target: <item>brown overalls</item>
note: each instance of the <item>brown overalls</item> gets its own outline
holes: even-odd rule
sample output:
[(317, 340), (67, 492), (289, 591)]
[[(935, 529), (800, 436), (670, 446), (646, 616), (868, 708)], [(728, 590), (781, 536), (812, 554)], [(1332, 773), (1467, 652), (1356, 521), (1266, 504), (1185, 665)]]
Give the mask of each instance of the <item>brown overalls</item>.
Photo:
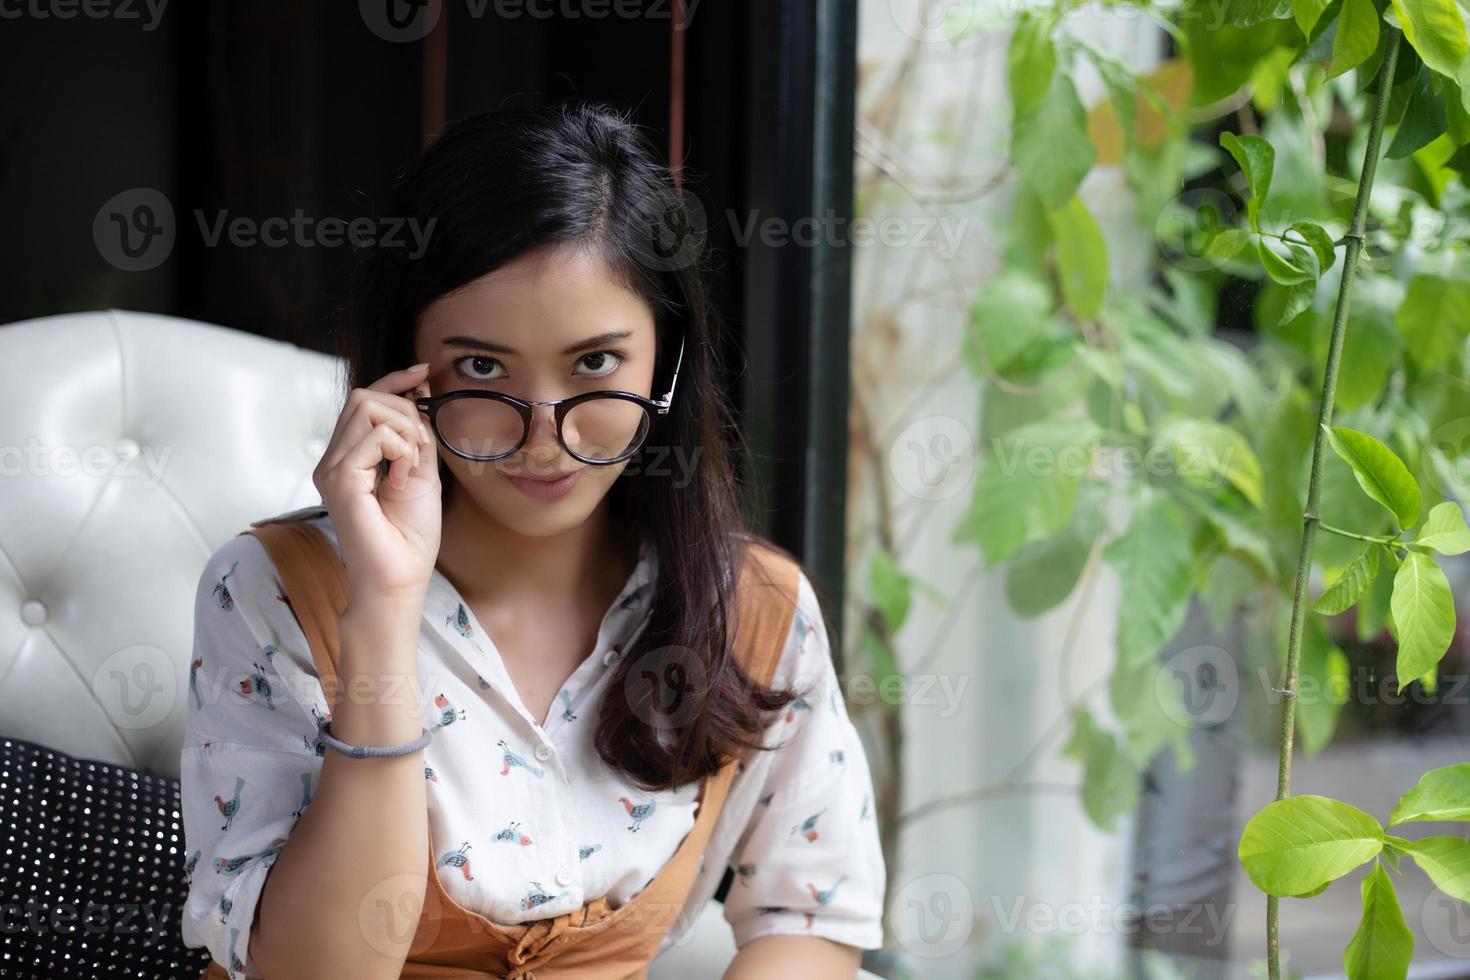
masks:
[[(695, 822), (671, 858), (646, 888), (616, 910), (602, 896), (555, 917), (504, 926), (459, 905), (443, 890), (433, 856), (437, 853), (430, 830), (428, 875), (423, 908), (401, 977), (405, 980), (459, 980), (495, 978), (526, 980), (642, 980), (670, 924), (682, 912), (738, 765), (733, 759), (715, 775), (701, 780)], [(325, 694), (333, 701), (339, 652), (337, 624), (348, 595), (345, 570), (329, 540), (316, 528), (299, 519), (255, 522), (247, 532), (260, 538), (271, 557), (312, 652)], [(736, 594), (739, 627), (731, 650), (748, 674), (764, 685), (771, 680), (795, 611), (799, 568), (792, 559), (760, 542), (752, 542)], [(225, 969), (213, 961), (200, 980), (229, 980)]]

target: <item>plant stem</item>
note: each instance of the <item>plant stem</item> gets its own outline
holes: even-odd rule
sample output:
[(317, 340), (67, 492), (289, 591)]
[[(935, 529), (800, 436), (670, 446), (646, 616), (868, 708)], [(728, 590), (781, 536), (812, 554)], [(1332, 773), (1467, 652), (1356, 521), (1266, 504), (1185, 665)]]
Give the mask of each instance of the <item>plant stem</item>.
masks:
[[(1338, 372), (1345, 334), (1350, 294), (1363, 242), (1363, 234), (1401, 35), (1400, 31), (1386, 23), (1385, 52), (1377, 77), (1370, 124), (1350, 228), (1347, 233), (1342, 275), (1337, 299), (1313, 445), (1310, 475), (1290, 626), (1280, 734), (1277, 801), (1289, 795), (1302, 631), (1315, 530), (1320, 522), (1318, 515), (1325, 439), (1324, 430), (1331, 420)], [(1270, 980), (1281, 980), (1278, 922), (1279, 898), (1268, 894), (1266, 930), (1268, 972)]]
[(1322, 530), (1341, 537), (1386, 545), (1392, 545), (1397, 543), (1399, 539), (1394, 536), (1378, 536), (1362, 534), (1341, 529), (1323, 523), (1318, 520), (1317, 522)]

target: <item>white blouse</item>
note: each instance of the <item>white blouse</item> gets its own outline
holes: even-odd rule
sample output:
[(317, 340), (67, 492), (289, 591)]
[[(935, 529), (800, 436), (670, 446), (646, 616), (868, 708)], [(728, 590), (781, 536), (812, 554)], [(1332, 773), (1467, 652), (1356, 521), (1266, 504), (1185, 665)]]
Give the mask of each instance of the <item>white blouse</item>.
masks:
[[(652, 538), (644, 537), (635, 569), (603, 618), (594, 648), (559, 690), (543, 728), (524, 705), (493, 642), (450, 582), (435, 569), (425, 599), (418, 660), (425, 724), (434, 735), (423, 755), (436, 868), (444, 889), (459, 904), (503, 925), (556, 916), (605, 894), (613, 909), (630, 900), (657, 875), (693, 825), (697, 783), (655, 793), (643, 792), (606, 766), (592, 745), (596, 719), (615, 661), (637, 636), (649, 616), (658, 565)], [(235, 977), (262, 977), (249, 955), (248, 937), (266, 871), (311, 800), (326, 750), (317, 736), (328, 706), (304, 633), (279, 595), (284, 590), (261, 541), (249, 534), (234, 537), (212, 554), (198, 583), (181, 789), (189, 890), (181, 921), (185, 945), (205, 947)], [(772, 932), (816, 935), (864, 949), (880, 946), (884, 872), (866, 754), (841, 697), (818, 601), (805, 573), (800, 574), (797, 609), (771, 684), (804, 692), (769, 726), (765, 744), (786, 746), (757, 754), (732, 783), (686, 905), (663, 938), (661, 950), (680, 942), (731, 866), (736, 874), (722, 906), (738, 947)], [(319, 505), (302, 512), (338, 546), (330, 515)]]

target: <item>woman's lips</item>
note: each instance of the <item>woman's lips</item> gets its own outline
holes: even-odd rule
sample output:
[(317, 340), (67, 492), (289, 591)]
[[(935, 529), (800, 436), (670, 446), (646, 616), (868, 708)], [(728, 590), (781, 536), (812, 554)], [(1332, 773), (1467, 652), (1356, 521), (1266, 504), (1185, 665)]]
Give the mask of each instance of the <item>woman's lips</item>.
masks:
[(580, 471), (573, 471), (562, 478), (550, 481), (518, 476), (506, 476), (510, 483), (525, 496), (539, 500), (556, 500), (571, 490), (578, 478)]

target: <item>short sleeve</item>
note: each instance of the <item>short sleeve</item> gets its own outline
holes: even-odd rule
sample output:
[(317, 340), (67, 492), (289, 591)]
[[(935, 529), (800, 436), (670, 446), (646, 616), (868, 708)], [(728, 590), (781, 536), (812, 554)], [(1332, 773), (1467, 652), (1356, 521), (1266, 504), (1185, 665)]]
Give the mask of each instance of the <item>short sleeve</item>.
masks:
[(885, 868), (875, 816), (871, 774), (861, 739), (848, 714), (838, 684), (822, 613), (809, 579), (801, 573), (796, 613), (772, 684), (797, 688), (800, 695), (769, 727), (765, 744), (775, 746), (751, 817), (734, 847), (735, 874), (724, 900), (724, 916), (731, 925), (737, 947), (767, 934), (815, 935), (862, 949), (881, 947)]
[(211, 556), (198, 582), (184, 745), (181, 752), (180, 787), (188, 888), (181, 925), (185, 946), (205, 946), (233, 978), (263, 976), (249, 954), (250, 929), (267, 874), (296, 821), (309, 805), (321, 768), (321, 745), (315, 734), (325, 721), (326, 701), (303, 634), (284, 598), (273, 564), (259, 539), (247, 534), (232, 538)]

